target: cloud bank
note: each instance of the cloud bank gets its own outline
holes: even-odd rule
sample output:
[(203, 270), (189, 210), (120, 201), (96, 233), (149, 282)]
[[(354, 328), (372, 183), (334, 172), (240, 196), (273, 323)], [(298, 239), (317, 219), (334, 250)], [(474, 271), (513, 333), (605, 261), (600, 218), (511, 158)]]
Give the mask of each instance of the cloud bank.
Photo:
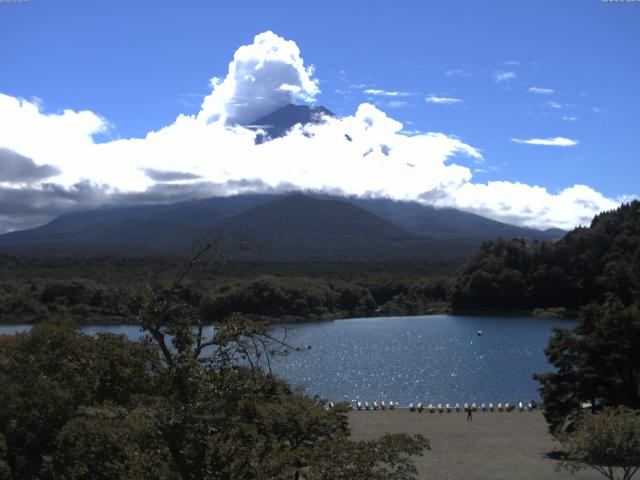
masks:
[[(588, 222), (596, 212), (617, 207), (617, 202), (584, 185), (575, 185), (555, 194), (542, 187), (510, 182), (474, 183), (472, 167), (485, 161), (480, 150), (455, 137), (436, 132), (406, 134), (401, 124), (370, 103), (362, 103), (351, 116), (328, 118), (321, 124), (294, 127), (288, 135), (256, 146), (256, 131), (243, 126), (290, 102), (313, 102), (320, 91), (311, 67), (306, 67), (297, 45), (270, 32), (257, 35), (252, 44), (238, 48), (223, 79), (213, 78), (211, 93), (203, 100), (200, 111), (194, 115), (179, 115), (171, 125), (149, 133), (143, 138), (126, 138), (98, 144), (92, 136), (110, 130), (109, 122), (94, 112), (65, 110), (57, 113), (46, 113), (37, 102), (0, 94), (0, 181), (0, 231), (31, 227), (44, 222), (63, 212), (96, 207), (164, 202), (250, 192), (273, 192), (298, 189), (320, 191), (336, 194), (387, 197), (400, 200), (412, 200), (440, 207), (454, 207), (513, 224), (542, 228), (554, 226), (568, 228)], [(521, 140), (525, 143), (554, 144), (567, 140), (561, 138)], [(401, 92), (379, 91), (370, 94), (402, 98)], [(503, 72), (502, 81), (508, 81), (511, 72)]]

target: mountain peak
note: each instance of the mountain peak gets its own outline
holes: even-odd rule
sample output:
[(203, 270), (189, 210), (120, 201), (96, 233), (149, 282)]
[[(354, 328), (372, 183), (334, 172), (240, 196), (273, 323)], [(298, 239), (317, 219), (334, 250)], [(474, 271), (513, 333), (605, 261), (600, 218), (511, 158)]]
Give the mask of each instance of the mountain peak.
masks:
[(256, 139), (256, 143), (262, 143), (268, 140), (284, 136), (293, 127), (298, 124), (306, 125), (322, 123), (326, 117), (335, 118), (334, 114), (323, 106), (297, 105), (291, 103), (277, 109), (270, 113), (255, 120), (245, 127), (255, 130), (262, 130), (266, 134), (260, 134)]

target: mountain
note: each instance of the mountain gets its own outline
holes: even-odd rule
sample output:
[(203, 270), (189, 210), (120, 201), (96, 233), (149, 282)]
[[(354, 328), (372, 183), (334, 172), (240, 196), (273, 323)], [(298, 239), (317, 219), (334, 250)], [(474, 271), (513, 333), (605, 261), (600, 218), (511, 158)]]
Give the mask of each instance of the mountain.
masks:
[(365, 261), (421, 259), (449, 259), (464, 257), (469, 247), (466, 242), (444, 242), (412, 234), (366, 210), (340, 200), (315, 198), (299, 194), (282, 197), (234, 216), (219, 225), (216, 233), (222, 238), (237, 239), (246, 242), (250, 247), (243, 257), (253, 259), (266, 256), (273, 260), (286, 261), (343, 261), (348, 260)]
[(330, 117), (335, 118), (335, 115), (327, 109), (321, 106), (310, 106), (289, 104), (253, 121), (250, 125), (245, 125), (245, 127), (257, 130), (262, 130), (266, 134), (260, 134), (256, 139), (256, 143), (262, 143), (268, 140), (284, 136), (291, 128), (298, 124), (306, 125), (316, 123), (321, 123), (325, 117)]
[(450, 208), (436, 208), (432, 206), (427, 206), (414, 202), (383, 199), (350, 197), (345, 200), (391, 222), (409, 232), (419, 235), (442, 239), (451, 238), (471, 238), (485, 240), (492, 240), (499, 237), (508, 238), (522, 238), (530, 242), (535, 240), (546, 241), (561, 238), (566, 232), (559, 229), (551, 229), (544, 231), (512, 225), (496, 221), (474, 214)]
[(102, 209), (65, 214), (47, 224), (33, 229), (0, 235), (0, 253), (57, 254), (69, 255), (112, 254), (137, 255), (181, 253), (189, 249), (194, 234), (206, 234), (221, 238), (248, 242), (250, 247), (246, 251), (228, 250), (230, 257), (259, 260), (323, 260), (393, 260), (462, 258), (474, 251), (485, 240), (500, 237), (517, 237), (529, 240), (547, 240), (556, 236), (552, 233), (516, 227), (452, 209), (436, 209), (413, 202), (397, 202), (385, 199), (367, 199), (295, 194), (257, 194), (213, 198), (162, 205)]
[(207, 229), (236, 214), (273, 199), (272, 195), (243, 195), (228, 197), (214, 197), (209, 199), (188, 201), (165, 205), (156, 205), (98, 209), (64, 214), (49, 223), (29, 230), (13, 232), (0, 236), (0, 251), (7, 252), (47, 254), (100, 254), (104, 253), (143, 254), (158, 254), (170, 252), (184, 251), (190, 244), (189, 235), (197, 230)]

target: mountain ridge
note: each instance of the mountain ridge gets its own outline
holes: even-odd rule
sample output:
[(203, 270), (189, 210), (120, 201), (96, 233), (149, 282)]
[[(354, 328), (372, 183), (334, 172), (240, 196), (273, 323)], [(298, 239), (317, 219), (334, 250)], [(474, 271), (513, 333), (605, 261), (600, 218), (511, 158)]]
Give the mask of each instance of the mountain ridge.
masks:
[[(289, 193), (285, 194), (252, 194), (194, 200), (163, 205), (138, 206), (91, 210), (65, 214), (42, 226), (0, 236), (0, 252), (6, 253), (83, 255), (92, 254), (169, 254), (187, 250), (190, 246), (189, 235), (206, 232), (221, 238), (248, 239), (255, 244), (269, 244), (276, 259), (286, 261), (288, 256), (297, 260), (325, 260), (423, 258), (461, 258), (472, 252), (484, 241), (499, 237), (518, 237), (532, 241), (553, 239), (549, 233), (512, 226), (464, 212), (434, 209), (414, 202), (397, 202), (387, 199), (370, 199)], [(250, 258), (251, 254), (238, 254), (244, 258)]]

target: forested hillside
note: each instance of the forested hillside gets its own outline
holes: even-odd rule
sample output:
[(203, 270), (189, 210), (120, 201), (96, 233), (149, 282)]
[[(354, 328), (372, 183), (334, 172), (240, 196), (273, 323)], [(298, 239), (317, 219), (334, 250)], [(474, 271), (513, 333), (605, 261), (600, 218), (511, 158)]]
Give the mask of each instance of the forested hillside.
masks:
[[(213, 263), (196, 264), (181, 293), (198, 306), (205, 320), (212, 321), (216, 317), (238, 312), (271, 320), (318, 320), (361, 315), (417, 314), (446, 310), (449, 282), (456, 265), (436, 263), (389, 264), (337, 263)], [(155, 257), (130, 258), (122, 257), (16, 257), (0, 255), (0, 323), (39, 322), (55, 314), (70, 315), (81, 323), (136, 323), (142, 299), (150, 287), (170, 280), (185, 262), (179, 258)]]
[(537, 308), (560, 307), (575, 309), (594, 301), (601, 302), (609, 295), (617, 297), (625, 304), (631, 304), (640, 297), (640, 201), (634, 201), (615, 210), (596, 215), (589, 228), (576, 228), (559, 241), (528, 244), (520, 240), (500, 240), (484, 243), (478, 253), (465, 263), (453, 283), (450, 294), (453, 311), (526, 310)]

